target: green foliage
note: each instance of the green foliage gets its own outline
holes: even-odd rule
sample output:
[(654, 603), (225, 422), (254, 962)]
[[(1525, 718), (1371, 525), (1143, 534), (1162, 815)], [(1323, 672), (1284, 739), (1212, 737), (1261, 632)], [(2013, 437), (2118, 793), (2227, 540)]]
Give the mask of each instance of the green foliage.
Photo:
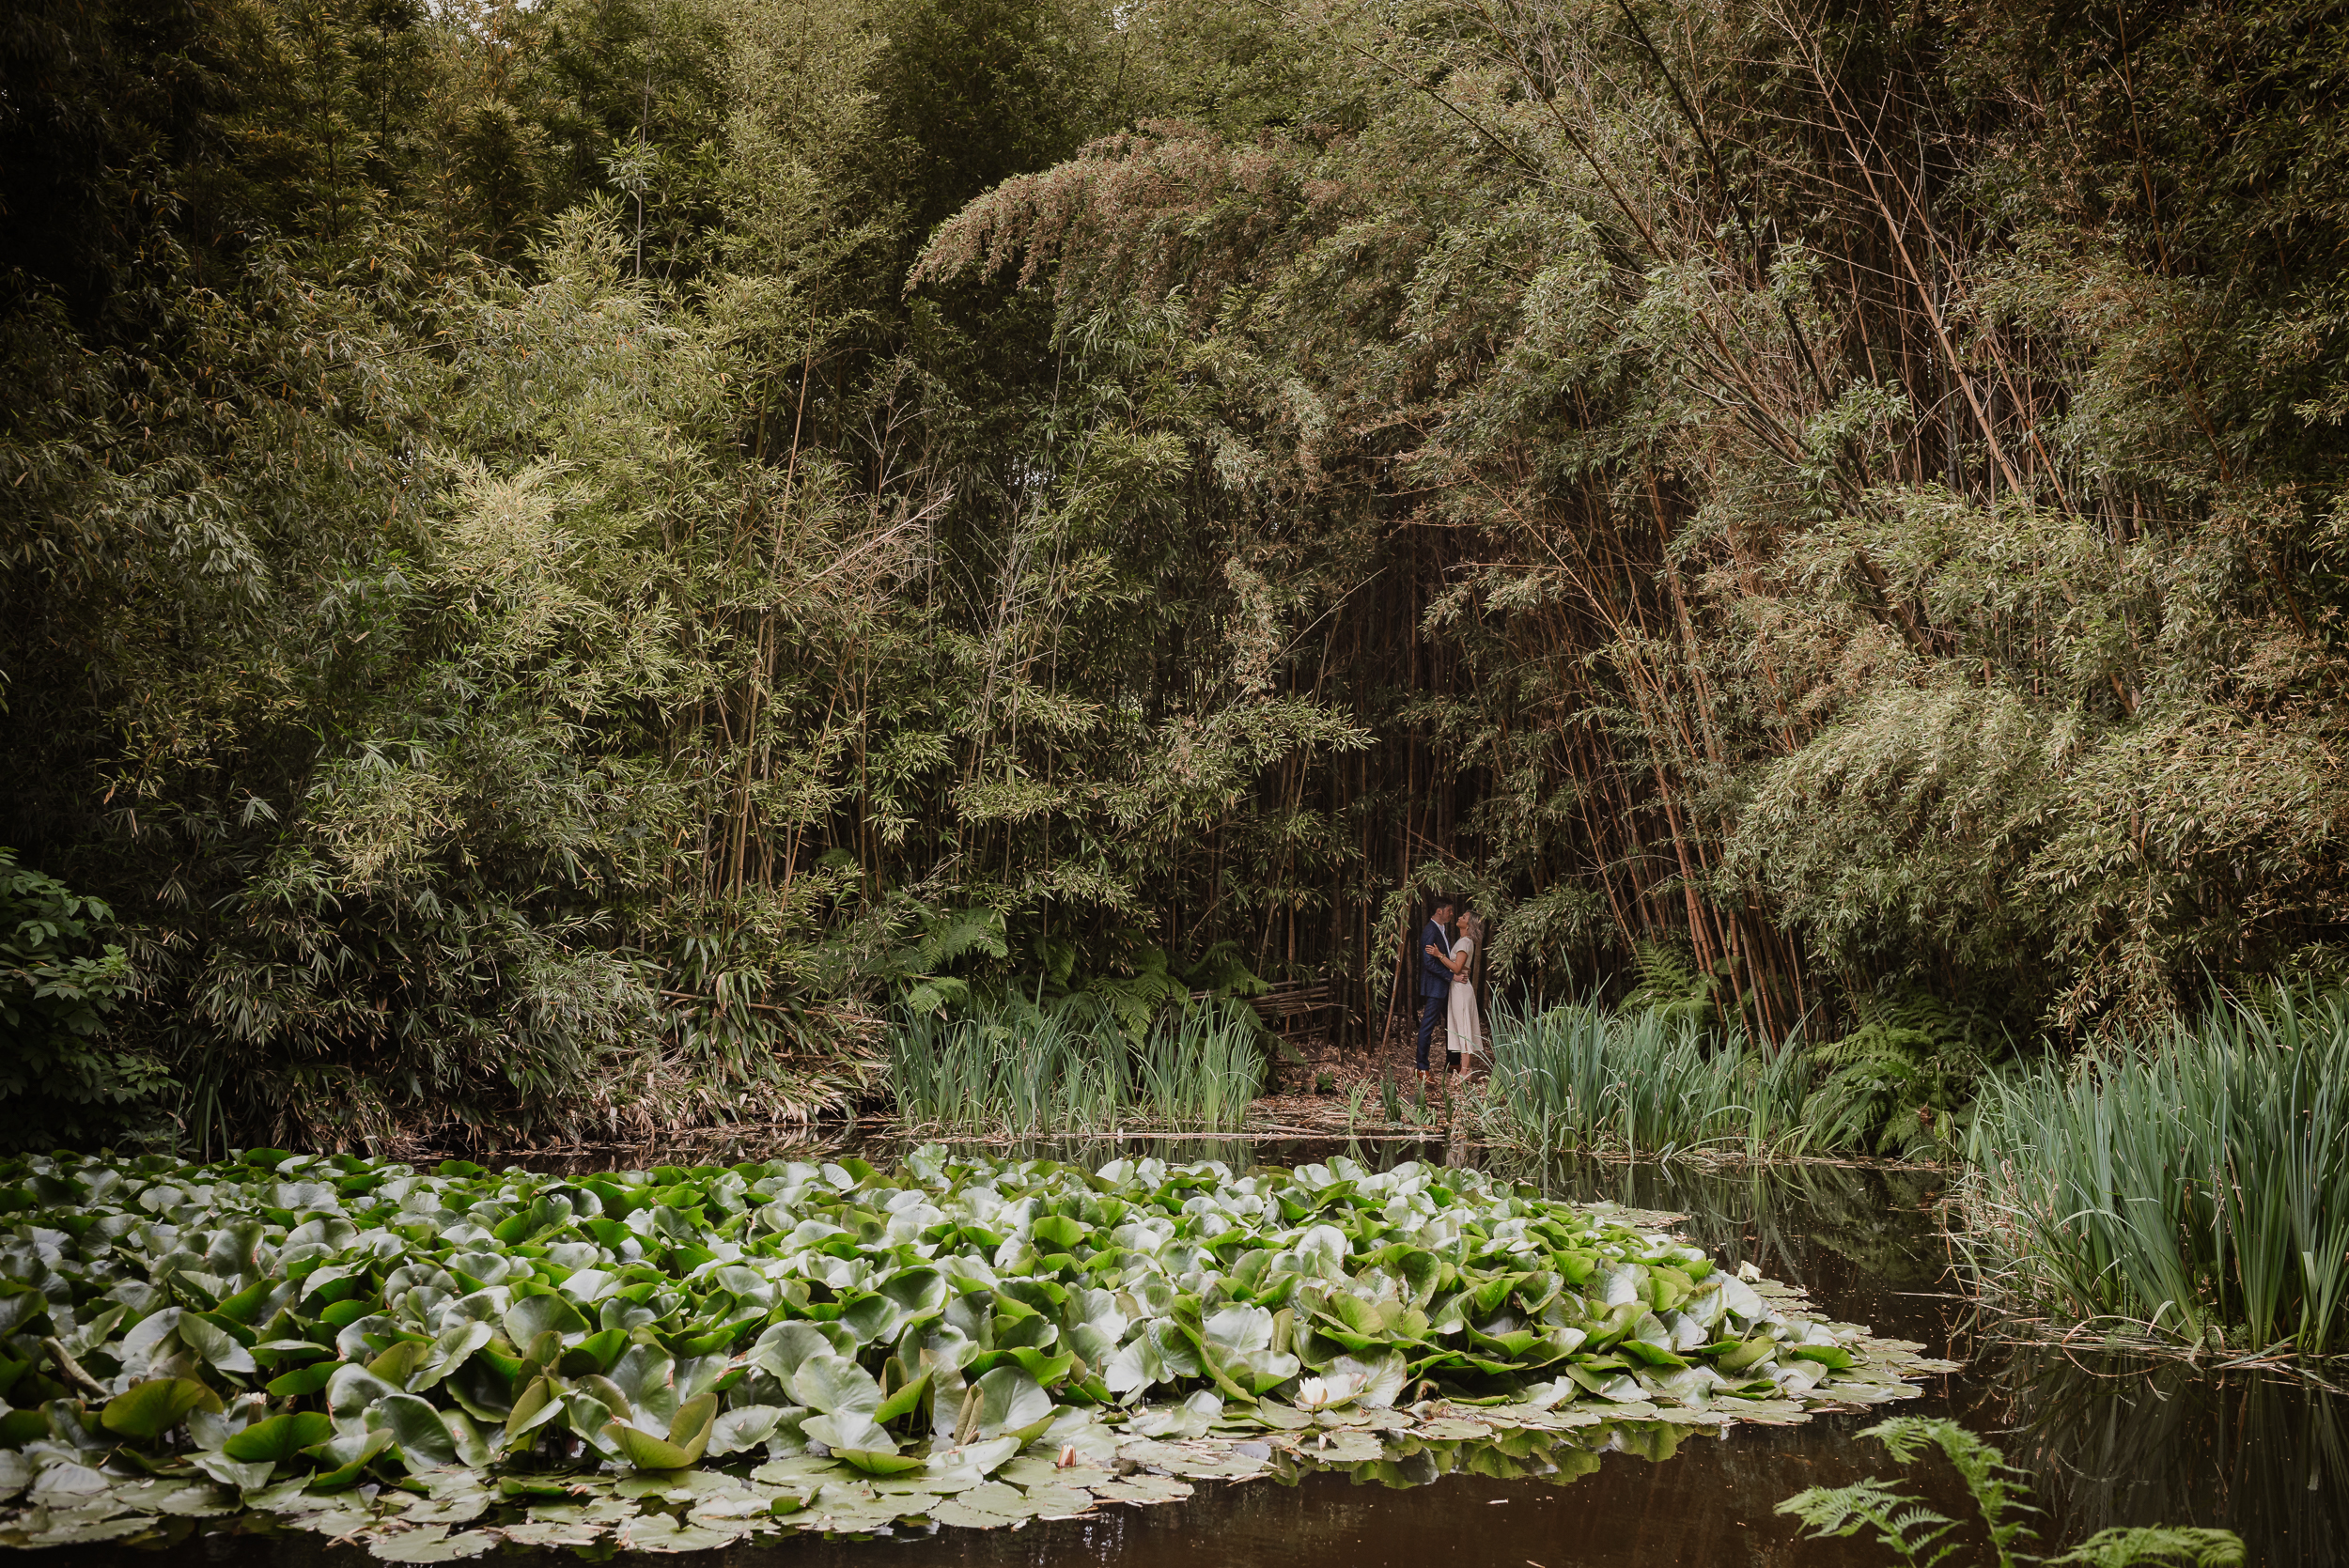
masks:
[(1841, 1039), (1812, 1048), (1809, 1056), (1824, 1075), (1806, 1105), (1804, 1115), (1823, 1147), (1863, 1147), (1878, 1155), (1926, 1152), (1957, 1142), (1973, 1089), (1992, 1058), (1995, 1034), (1977, 1010), (1955, 1008), (1930, 991), (1908, 986), (1888, 996), (1867, 996), (1856, 1000), (1859, 1026)]
[(1690, 963), (1688, 954), (1663, 941), (1644, 941), (1634, 944), (1633, 955), (1637, 984), (1623, 1002), (1626, 1013), (1653, 1013), (1667, 1028), (1702, 1028), (1710, 1026), (1719, 1017), (1717, 999), (1720, 976), (1715, 972), (1699, 972)]
[(53, 1148), (152, 1127), (145, 1101), (170, 1083), (167, 1074), (152, 1057), (120, 1039), (118, 1016), (135, 989), (129, 955), (121, 943), (103, 939), (113, 929), (113, 912), (99, 899), (76, 895), (55, 878), (18, 865), (15, 850), (0, 846), (0, 1031), (9, 1047), (0, 1065), (0, 1149)]
[(970, 981), (941, 972), (948, 967), (976, 953), (1001, 960), (1008, 955), (1002, 912), (986, 908), (926, 916), (917, 941), (892, 956), (883, 977), (888, 984), (904, 986), (899, 1004), (915, 1016), (934, 1014), (971, 998)]
[(1806, 1116), (1811, 1071), (1799, 1049), (1752, 1042), (1740, 1031), (1700, 1031), (1683, 1011), (1618, 1011), (1569, 1002), (1533, 1011), (1497, 1006), (1492, 1017), (1493, 1068), (1484, 1103), (1488, 1133), (1539, 1153), (1582, 1147), (1660, 1156), (1731, 1154), (1755, 1158), (1832, 1149)]
[[(64, 1545), (76, 1523), (55, 1493), (106, 1494), (143, 1533), (148, 1514), (336, 1514), (334, 1532), (370, 1540), (513, 1507), (499, 1522), (575, 1545), (727, 1543), (754, 1529), (841, 1532), (912, 1516), (979, 1529), (1088, 1510), (1097, 1499), (1173, 1500), (1134, 1467), (1231, 1479), (1268, 1472), (1268, 1451), (1400, 1482), (1421, 1445), (1465, 1436), (1409, 1412), (1419, 1394), (1477, 1402), (1480, 1436), (1580, 1466), (1610, 1448), (1668, 1454), (1683, 1430), (1665, 1411), (1800, 1421), (1809, 1409), (1909, 1397), (1915, 1353), (1791, 1310), (1671, 1237), (1464, 1171), (1410, 1162), (1378, 1173), (1345, 1158), (1289, 1172), (1122, 1158), (1098, 1168), (963, 1158), (932, 1145), (892, 1176), (853, 1159), (557, 1175), (446, 1162), (431, 1173), (376, 1160), (257, 1150), (214, 1165), (42, 1158), (0, 1162), (24, 1235), (7, 1238), (0, 1311), (17, 1404), (0, 1436), (0, 1500), (33, 1483), (0, 1526), (16, 1545)], [(369, 1506), (379, 1489), (423, 1495), (403, 1518)], [(102, 1281), (115, 1304), (86, 1317), (68, 1309)], [(661, 1502), (681, 1490), (695, 1500), (681, 1519)], [(119, 1475), (83, 1461), (118, 1449)]]
[[(0, 163), (0, 836), (111, 907), (142, 984), (109, 1032), (198, 1146), (632, 1135), (684, 1122), (841, 1114), (882, 1089), (885, 1020), (1008, 996), (1090, 995), (1139, 1046), (1175, 993), (1312, 978), (1390, 997), (1412, 899), (1442, 881), (1493, 915), (1492, 977), (1545, 997), (1635, 968), (1638, 1008), (1777, 1041), (1859, 999), (1966, 982), (2017, 1030), (2141, 1033), (2212, 981), (2247, 995), (2330, 940), (2344, 917), (2342, 446), (2336, 297), (2349, 297), (2337, 18), (2307, 4), (2094, 23), (2052, 7), (1806, 16), (1744, 5), (1547, 15), (1167, 2), (1116, 14), (1054, 0), (494, 0), (441, 8), (393, 0), (32, 0), (12, 12)], [(1863, 1017), (1814, 1107), (1825, 1143), (1893, 1149), (1961, 1100), (1971, 1058)]]
[[(1324, 6), (1295, 12), (1299, 110), (1243, 130), (1208, 93), (1196, 118), (1150, 122), (979, 198), (935, 234), (916, 277), (1049, 280), (1071, 334), (1179, 314), (1221, 422), (1215, 466), (1345, 521), (1264, 546), (1299, 581), (1363, 533), (1397, 548), (1351, 555), (1347, 585), (1399, 568), (1420, 588), (1386, 613), (1419, 635), (1393, 685), (1392, 752), (1443, 760), (1390, 786), (1411, 802), (1386, 851), (1451, 822), (1479, 872), (1547, 898), (1543, 923), (1569, 945), (1580, 911), (1607, 911), (1595, 946), (1623, 951), (1682, 925), (1698, 970), (1745, 962), (1730, 1001), (1773, 1036), (1813, 1009), (1800, 955), (1874, 984), (1968, 972), (2064, 1030), (2160, 1017), (2209, 972), (2258, 974), (2341, 917), (2339, 660), (2338, 377), (2320, 345), (2344, 256), (2332, 216), (2305, 229), (2281, 222), (2283, 178), (2337, 189), (2338, 52), (2321, 8), (2137, 19), (2122, 41), (2057, 9), (1809, 15), (1682, 6), (1556, 24), (1532, 12), (1413, 28)], [(1901, 104), (1925, 162), (1850, 130), (1868, 104)], [(1351, 647), (1325, 645), (1316, 679), (1349, 668)], [(1566, 104), (1558, 83), (1603, 83)]]
[(1049, 999), (1014, 993), (974, 1001), (952, 1013), (910, 1014), (891, 1029), (891, 1088), (899, 1118), (915, 1126), (1004, 1132), (1019, 1136), (1068, 1131), (1108, 1132), (1142, 1126), (1237, 1130), (1263, 1083), (1267, 1065), (1261, 1028), (1246, 1004), (1228, 1001), (1188, 1003), (1154, 1011), (1137, 1032), (1113, 1002), (1088, 989)]
[(2105, 1322), (2173, 1343), (2325, 1357), (2349, 1344), (2349, 998), (2279, 997), (2271, 1015), (2225, 1003), (2146, 1035), (2124, 1036), (2073, 1067), (2044, 1061), (1984, 1080), (1966, 1146), (1964, 1261), (1978, 1288), (2083, 1322)]
[[(2091, 1568), (2240, 1568), (2246, 1558), (2242, 1541), (2230, 1531), (2192, 1528), (2108, 1529), (2060, 1556), (2045, 1557), (2024, 1548), (2034, 1534), (2021, 1516), (2038, 1512), (2029, 1502), (2030, 1490), (1999, 1451), (1948, 1419), (1893, 1418), (1860, 1433), (1882, 1441), (1896, 1463), (1909, 1465), (1929, 1447), (1937, 1449), (1956, 1472), (1975, 1506), (1998, 1568), (2016, 1568), (2022, 1564), (2061, 1564)], [(1915, 1568), (1964, 1557), (1958, 1523), (1896, 1484), (1870, 1478), (1843, 1488), (1809, 1488), (1777, 1504), (1776, 1512), (1792, 1515), (1816, 1537), (1850, 1537), (1865, 1531), (1891, 1557)]]

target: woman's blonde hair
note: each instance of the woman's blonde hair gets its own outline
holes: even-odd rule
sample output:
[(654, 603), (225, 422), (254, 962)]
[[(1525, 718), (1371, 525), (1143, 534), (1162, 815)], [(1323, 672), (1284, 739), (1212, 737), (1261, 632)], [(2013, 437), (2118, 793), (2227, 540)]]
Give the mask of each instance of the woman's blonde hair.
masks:
[(1485, 924), (1481, 917), (1471, 910), (1461, 912), (1458, 918), (1458, 924), (1464, 928), (1462, 933), (1472, 941), (1481, 941), (1484, 932)]

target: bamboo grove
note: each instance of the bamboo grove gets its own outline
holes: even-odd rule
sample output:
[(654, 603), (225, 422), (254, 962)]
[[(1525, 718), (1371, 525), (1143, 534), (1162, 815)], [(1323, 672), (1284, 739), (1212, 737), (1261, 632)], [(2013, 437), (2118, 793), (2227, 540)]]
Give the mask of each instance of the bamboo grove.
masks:
[(139, 1135), (350, 1147), (827, 1113), (877, 1092), (892, 1009), (1090, 990), (1133, 1009), (1249, 976), (1331, 978), (1375, 1028), (1416, 895), (1456, 887), (1495, 915), (1499, 981), (1551, 998), (1668, 987), (1765, 1037), (1835, 1032), (1924, 997), (1989, 1029), (2077, 1040), (2166, 1017), (2219, 983), (2335, 970), (2344, 905), (2341, 506), (2349, 23), (2320, 5), (1812, 5), (1791, 0), (27, 0), (0, 31), (0, 692), (8, 939), (6, 1138), (40, 1146)]

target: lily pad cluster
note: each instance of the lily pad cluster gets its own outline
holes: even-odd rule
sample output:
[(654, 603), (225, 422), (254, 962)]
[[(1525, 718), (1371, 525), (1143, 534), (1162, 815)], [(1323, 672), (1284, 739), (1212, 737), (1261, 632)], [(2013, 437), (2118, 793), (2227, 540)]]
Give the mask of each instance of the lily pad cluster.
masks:
[(566, 1176), (258, 1151), (212, 1166), (54, 1158), (0, 1163), (0, 1543), (41, 1545), (166, 1534), (197, 1519), (256, 1514), (359, 1541), (394, 1561), (456, 1559), (496, 1543), (699, 1549), (759, 1532), (999, 1525), (1186, 1496), (1190, 1483), (1321, 1464), (1398, 1482), (1472, 1461), (1570, 1478), (1609, 1447), (1653, 1452), (1685, 1431), (1905, 1396), (1920, 1349), (1806, 1315), (1786, 1292), (1728, 1274), (1675, 1236), (1460, 1170), (1411, 1164), (1376, 1174), (1348, 1160), (1240, 1176), (1220, 1162), (996, 1163), (926, 1148), (890, 1175), (850, 1158)]

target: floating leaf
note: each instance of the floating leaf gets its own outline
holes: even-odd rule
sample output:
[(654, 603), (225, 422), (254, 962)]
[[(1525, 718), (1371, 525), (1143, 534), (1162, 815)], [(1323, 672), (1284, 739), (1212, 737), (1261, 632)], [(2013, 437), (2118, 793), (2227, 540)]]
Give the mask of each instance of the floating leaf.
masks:
[(589, 1327), (588, 1322), (572, 1303), (558, 1294), (527, 1296), (516, 1302), (505, 1314), (504, 1324), (508, 1339), (516, 1345), (528, 1346), (543, 1332), (584, 1334)]
[(1028, 1510), (1008, 1514), (973, 1506), (958, 1497), (945, 1499), (929, 1510), (930, 1515), (937, 1524), (966, 1529), (1001, 1529), (1018, 1522), (1020, 1518), (1034, 1516)]
[(535, 1519), (519, 1524), (502, 1527), (500, 1533), (507, 1540), (525, 1546), (542, 1548), (583, 1547), (593, 1545), (606, 1535), (606, 1528), (600, 1525)]
[(1179, 1500), (1191, 1495), (1192, 1487), (1186, 1482), (1171, 1477), (1138, 1475), (1105, 1483), (1094, 1489), (1097, 1495), (1106, 1500), (1154, 1504)]
[(863, 1452), (894, 1453), (898, 1446), (895, 1439), (863, 1411), (843, 1410), (810, 1417), (802, 1424), (801, 1430), (807, 1438), (835, 1452), (849, 1450)]
[(66, 1506), (105, 1491), (108, 1485), (107, 1477), (92, 1467), (69, 1461), (52, 1464), (34, 1476), (29, 1494), (30, 1499), (39, 1504)]
[(221, 1452), (230, 1460), (272, 1464), (290, 1459), (307, 1448), (324, 1442), (335, 1435), (334, 1424), (326, 1416), (313, 1412), (300, 1412), (267, 1418), (229, 1436)]
[(144, 1506), (163, 1514), (189, 1517), (216, 1517), (235, 1512), (241, 1503), (237, 1496), (222, 1488), (201, 1483), (160, 1483), (159, 1489)]
[(218, 1395), (202, 1382), (186, 1378), (165, 1378), (142, 1381), (107, 1402), (101, 1415), (101, 1423), (107, 1430), (139, 1441), (151, 1441), (182, 1422), (191, 1411), (200, 1408), (217, 1413), (224, 1409)]
[(1050, 1484), (1025, 1488), (1027, 1500), (1037, 1516), (1050, 1518), (1069, 1517), (1090, 1511), (1097, 1500), (1088, 1492), (1072, 1485)]
[[(651, 1550), (731, 1542), (752, 1527), (867, 1533), (906, 1516), (990, 1524), (1187, 1495), (1186, 1480), (1252, 1476), (1288, 1457), (1395, 1482), (1445, 1471), (1570, 1478), (1605, 1448), (1667, 1453), (1692, 1424), (1804, 1420), (1804, 1406), (1906, 1397), (1917, 1351), (1811, 1320), (1782, 1290), (1732, 1279), (1644, 1219), (1552, 1204), (1473, 1172), (1411, 1164), (1377, 1173), (1343, 1159), (1288, 1173), (1130, 1159), (1092, 1174), (1042, 1161), (998, 1165), (919, 1150), (894, 1180), (848, 1162), (565, 1179), (451, 1165), (426, 1176), (348, 1157), (198, 1168), (39, 1159), (40, 1194), (16, 1219), (71, 1239), (42, 1261), (44, 1284), (0, 1281), (0, 1314), (120, 1384), (88, 1407), (41, 1386), (36, 1402), (0, 1412), (0, 1497), (30, 1487), (54, 1529), (71, 1530), (244, 1507), (432, 1561), (483, 1550), (492, 1532), (455, 1529), (507, 1498), (517, 1544), (587, 1546), (620, 1520)], [(106, 1474), (88, 1462), (114, 1438), (123, 1466), (186, 1467), (205, 1481)], [(0, 1351), (0, 1398), (50, 1372)], [(196, 1444), (184, 1457), (145, 1452), (179, 1421)], [(688, 1505), (688, 1520), (636, 1518), (637, 1496)], [(173, 1216), (175, 1251), (152, 1251), (142, 1216)], [(400, 1474), (375, 1508), (328, 1500)], [(826, 1452), (759, 1464), (750, 1482), (722, 1471), (809, 1444)], [(271, 1405), (232, 1390), (268, 1367)], [(1113, 1475), (1119, 1452), (1172, 1475)], [(0, 1525), (22, 1540), (34, 1514), (22, 1505)], [(562, 1477), (527, 1477), (547, 1462), (592, 1467)], [(68, 1294), (92, 1310), (51, 1319)]]
[(223, 1372), (232, 1374), (252, 1374), (259, 1370), (250, 1351), (225, 1328), (205, 1318), (190, 1313), (183, 1313), (176, 1327), (180, 1342), (209, 1363)]
[(494, 1530), (469, 1530), (451, 1534), (445, 1525), (431, 1525), (368, 1541), (370, 1554), (381, 1560), (399, 1563), (426, 1563), (449, 1561), (476, 1556), (489, 1549), (500, 1538)]
[(432, 1405), (415, 1395), (402, 1393), (386, 1396), (373, 1406), (366, 1417), (370, 1427), (389, 1432), (412, 1469), (418, 1466), (445, 1467), (459, 1463), (455, 1444), (441, 1414)]
[(715, 1417), (716, 1396), (705, 1393), (681, 1406), (664, 1436), (657, 1436), (629, 1423), (615, 1421), (603, 1430), (628, 1462), (639, 1469), (659, 1470), (680, 1469), (697, 1463), (706, 1450)]
[(712, 1456), (721, 1456), (765, 1445), (788, 1412), (784, 1408), (772, 1405), (752, 1405), (723, 1411), (713, 1421), (708, 1452)]
[(268, 1482), (273, 1467), (269, 1461), (238, 1461), (218, 1451), (193, 1454), (190, 1461), (194, 1467), (216, 1481), (242, 1491), (259, 1487)]
[(1003, 1366), (984, 1375), (975, 1386), (980, 1397), (977, 1432), (981, 1437), (995, 1437), (1006, 1435), (1029, 1436), (1050, 1422), (1055, 1411), (1051, 1402), (1034, 1377), (1019, 1366)]
[(690, 1524), (682, 1519), (671, 1519), (665, 1514), (646, 1514), (623, 1529), (621, 1539), (630, 1552), (710, 1552), (737, 1542), (747, 1527), (737, 1524)]
[(789, 1388), (800, 1403), (822, 1413), (857, 1412), (871, 1416), (881, 1404), (879, 1387), (875, 1378), (853, 1361), (835, 1354), (820, 1353), (808, 1357), (793, 1373)]
[(152, 1520), (140, 1516), (95, 1517), (56, 1514), (47, 1529), (30, 1532), (23, 1537), (23, 1544), (33, 1546), (70, 1546), (122, 1539), (153, 1529)]
[(926, 1460), (894, 1452), (894, 1446), (870, 1447), (836, 1446), (832, 1449), (833, 1456), (861, 1471), (873, 1476), (894, 1476), (926, 1468)]

